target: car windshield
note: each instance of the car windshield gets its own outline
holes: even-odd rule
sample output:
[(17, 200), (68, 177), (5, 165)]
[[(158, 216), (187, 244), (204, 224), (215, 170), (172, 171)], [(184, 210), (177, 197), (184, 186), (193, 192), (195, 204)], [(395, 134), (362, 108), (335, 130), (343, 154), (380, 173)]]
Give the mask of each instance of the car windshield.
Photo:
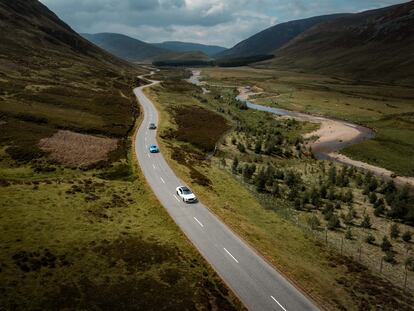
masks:
[(185, 187), (183, 187), (182, 190), (183, 194), (188, 195), (188, 194), (192, 194), (191, 190)]

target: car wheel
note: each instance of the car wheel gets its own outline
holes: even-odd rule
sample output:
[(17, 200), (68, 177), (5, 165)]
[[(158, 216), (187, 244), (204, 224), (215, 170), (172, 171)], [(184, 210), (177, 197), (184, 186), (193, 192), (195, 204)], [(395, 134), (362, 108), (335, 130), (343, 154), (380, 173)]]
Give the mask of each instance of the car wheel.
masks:
[(184, 198), (182, 199), (185, 204), (185, 199)]

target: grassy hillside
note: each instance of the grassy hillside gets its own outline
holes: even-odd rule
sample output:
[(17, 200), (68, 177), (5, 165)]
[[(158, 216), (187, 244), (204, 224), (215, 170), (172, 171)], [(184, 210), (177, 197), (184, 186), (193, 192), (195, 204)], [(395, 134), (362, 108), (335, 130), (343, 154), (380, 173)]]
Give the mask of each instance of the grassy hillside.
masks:
[(319, 23), (339, 17), (345, 14), (333, 14), (335, 15), (320, 16), (278, 24), (262, 31), (244, 40), (233, 47), (216, 55), (216, 58), (235, 58), (271, 54), (298, 35), (306, 30)]
[(414, 74), (414, 1), (389, 7), (346, 16), (319, 24), (304, 32), (279, 50), (275, 50), (275, 59), (263, 65), (268, 67), (269, 65), (279, 68), (285, 68), (323, 73), (335, 76), (346, 76), (356, 79), (391, 82), (408, 85), (412, 85)]
[(133, 62), (150, 62), (155, 58), (171, 53), (171, 51), (139, 40), (125, 35), (113, 33), (98, 33), (96, 34), (81, 34), (87, 39), (103, 49), (123, 59)]
[(32, 0), (0, 1), (0, 32), (2, 39), (0, 46), (0, 225), (2, 232), (0, 239), (0, 310), (228, 310), (243, 309), (230, 292), (179, 230), (145, 184), (130, 150), (131, 137), (139, 112), (131, 89), (139, 83), (134, 78), (143, 71), (104, 52), (81, 37), (38, 1)]

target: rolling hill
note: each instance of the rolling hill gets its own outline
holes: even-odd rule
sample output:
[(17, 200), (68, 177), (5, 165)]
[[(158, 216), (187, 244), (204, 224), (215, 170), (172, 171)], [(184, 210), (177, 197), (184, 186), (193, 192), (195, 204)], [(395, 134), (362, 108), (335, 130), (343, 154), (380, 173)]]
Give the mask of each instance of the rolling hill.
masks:
[(407, 84), (414, 82), (414, 1), (380, 9), (367, 11), (342, 17), (316, 25), (299, 35), (283, 47), (274, 51), (275, 58), (263, 64), (263, 66), (273, 66), (278, 68), (295, 69), (348, 77), (355, 79), (374, 80), (386, 81)]
[(105, 50), (123, 59), (133, 62), (151, 62), (153, 59), (168, 55), (171, 51), (142, 41), (125, 35), (114, 33), (98, 33), (96, 34), (82, 34), (85, 38)]
[(216, 54), (217, 54), (226, 50), (226, 48), (219, 46), (211, 45), (207, 45), (195, 43), (175, 41), (165, 41), (167, 42), (157, 43), (153, 43), (152, 45), (165, 49), (176, 52), (201, 52), (211, 57)]
[[(0, 1), (0, 33), (2, 40), (0, 47), (0, 113), (7, 125), (2, 128), (0, 142), (2, 146), (8, 145), (23, 153), (33, 150), (32, 157), (37, 154), (37, 143), (40, 138), (63, 128), (88, 133), (96, 133), (116, 137), (125, 137), (134, 121), (135, 102), (131, 89), (135, 74), (143, 71), (124, 61), (113, 56), (87, 41), (75, 32), (46, 7), (36, 0)], [(106, 102), (112, 101), (111, 106)]]
[(262, 31), (242, 41), (231, 48), (215, 55), (216, 58), (236, 58), (253, 56), (271, 54), (276, 50), (284, 45), (298, 35), (308, 29), (317, 24), (343, 16), (345, 14), (335, 14), (331, 15), (320, 16), (278, 24)]

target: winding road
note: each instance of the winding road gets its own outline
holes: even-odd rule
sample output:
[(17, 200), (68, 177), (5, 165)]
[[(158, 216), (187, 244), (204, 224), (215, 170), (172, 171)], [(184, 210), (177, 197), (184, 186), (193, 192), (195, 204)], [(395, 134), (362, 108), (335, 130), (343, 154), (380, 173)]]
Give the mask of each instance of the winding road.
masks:
[(149, 145), (157, 142), (156, 130), (148, 130), (149, 123), (158, 124), (159, 118), (157, 110), (149, 98), (144, 94), (143, 89), (159, 83), (152, 80), (150, 84), (136, 88), (134, 92), (142, 107), (145, 116), (135, 136), (135, 151), (142, 171), (148, 183), (159, 200), (176, 223), (198, 250), (249, 310), (258, 310), (262, 311), (271, 310), (293, 311), (312, 310), (319, 310), (315, 304), (269, 264), (220, 220), (201, 202), (194, 204), (184, 204), (175, 193), (176, 187), (183, 184), (168, 165), (161, 153), (151, 155), (148, 151)]

